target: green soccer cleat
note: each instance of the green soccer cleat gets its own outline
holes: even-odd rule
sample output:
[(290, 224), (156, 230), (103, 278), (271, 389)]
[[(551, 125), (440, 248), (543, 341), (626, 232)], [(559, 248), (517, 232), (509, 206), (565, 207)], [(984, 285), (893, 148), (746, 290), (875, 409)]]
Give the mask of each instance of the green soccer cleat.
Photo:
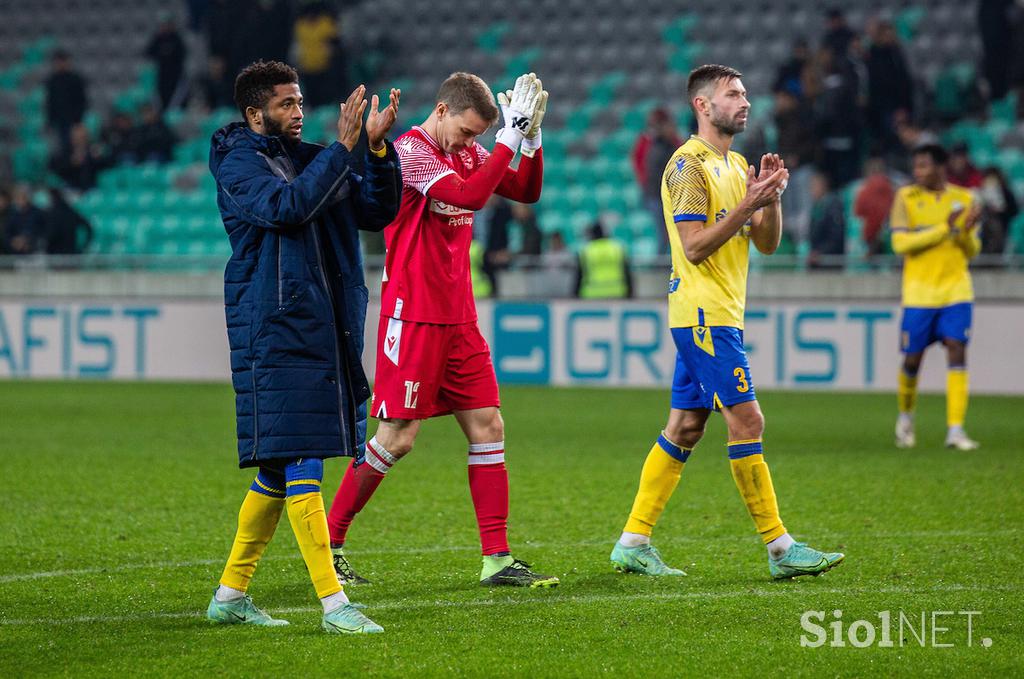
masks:
[(624, 573), (635, 573), (654, 576), (684, 576), (687, 574), (682, 570), (670, 567), (665, 563), (657, 549), (648, 543), (628, 548), (617, 541), (610, 556), (611, 563), (616, 571)]
[(484, 586), (510, 586), (536, 588), (550, 588), (557, 587), (560, 582), (559, 577), (539, 574), (532, 571), (528, 563), (508, 557), (511, 561), (508, 565), (487, 576), (482, 571), (480, 584)]
[(382, 627), (368, 618), (353, 603), (346, 603), (332, 611), (324, 614), (322, 622), (323, 629), (329, 633), (336, 634), (363, 634), (380, 633), (384, 631)]
[(370, 581), (356, 573), (345, 556), (341, 548), (332, 549), (333, 563), (339, 584), (343, 586), (350, 585), (365, 585), (370, 583)]
[(241, 598), (227, 602), (217, 601), (215, 595), (211, 600), (207, 610), (207, 618), (214, 623), (223, 624), (242, 624), (273, 627), (290, 625), (288, 621), (280, 619), (275, 619), (254, 605), (250, 596), (246, 595)]
[(845, 555), (841, 553), (825, 553), (809, 547), (804, 543), (794, 542), (782, 556), (776, 559), (769, 556), (769, 568), (771, 575), (774, 579), (784, 579), (807, 575), (817, 576), (829, 570), (838, 565), (845, 559)]

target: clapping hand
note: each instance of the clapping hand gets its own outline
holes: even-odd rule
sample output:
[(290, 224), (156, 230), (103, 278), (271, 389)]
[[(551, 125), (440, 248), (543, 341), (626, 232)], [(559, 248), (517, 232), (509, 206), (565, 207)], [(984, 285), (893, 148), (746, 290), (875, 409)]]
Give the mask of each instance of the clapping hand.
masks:
[(383, 109), (378, 111), (379, 99), (377, 95), (373, 95), (370, 106), (370, 111), (366, 123), (366, 130), (370, 149), (379, 152), (383, 146), (384, 138), (396, 120), (401, 91), (391, 87), (389, 104)]

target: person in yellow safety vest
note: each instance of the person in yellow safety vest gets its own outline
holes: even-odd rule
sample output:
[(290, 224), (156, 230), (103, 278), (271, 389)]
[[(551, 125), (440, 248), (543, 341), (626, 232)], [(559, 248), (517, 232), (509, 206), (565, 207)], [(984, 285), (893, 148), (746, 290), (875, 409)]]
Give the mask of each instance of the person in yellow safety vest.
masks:
[(470, 248), (470, 264), (473, 294), (475, 298), (485, 298), (493, 296), (493, 287), (489, 276), (485, 273), (483, 268), (484, 258), (484, 247), (478, 240), (472, 240)]
[(613, 238), (607, 237), (600, 221), (595, 221), (588, 230), (589, 240), (579, 253), (576, 289), (576, 296), (582, 299), (611, 299), (632, 297), (632, 283), (627, 254), (624, 245)]

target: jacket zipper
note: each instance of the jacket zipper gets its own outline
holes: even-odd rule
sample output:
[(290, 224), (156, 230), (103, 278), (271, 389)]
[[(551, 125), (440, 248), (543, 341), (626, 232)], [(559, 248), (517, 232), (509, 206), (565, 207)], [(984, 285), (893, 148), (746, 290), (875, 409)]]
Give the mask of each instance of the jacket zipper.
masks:
[(281, 235), (277, 233), (277, 285), (278, 307), (279, 309), (284, 306), (283, 297), (283, 286), (281, 273), (282, 263), (282, 242)]
[(343, 408), (344, 408), (344, 400), (342, 395), (341, 360), (339, 347), (337, 319), (335, 314), (334, 299), (325, 271), (320, 246), (320, 241), (317, 231), (318, 224), (315, 220), (311, 226), (321, 283), (322, 283), (330, 305), (330, 310), (334, 339), (335, 369), (336, 386), (338, 394), (338, 409), (339, 421), (342, 439), (346, 450), (349, 448)]
[(258, 401), (256, 387), (256, 367), (254, 363), (251, 373), (252, 388), (253, 408), (253, 452), (252, 459), (257, 461), (258, 457), (259, 428)]

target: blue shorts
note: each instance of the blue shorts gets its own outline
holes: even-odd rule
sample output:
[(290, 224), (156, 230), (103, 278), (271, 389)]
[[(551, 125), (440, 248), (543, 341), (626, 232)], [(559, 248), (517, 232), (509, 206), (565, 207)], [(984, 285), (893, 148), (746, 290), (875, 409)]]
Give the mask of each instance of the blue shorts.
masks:
[(676, 364), (672, 388), (671, 407), (675, 409), (719, 409), (723, 406), (731, 406), (744, 402), (757, 400), (747, 358), (744, 350), (742, 330), (730, 327), (699, 327), (672, 328), (671, 332), (677, 349)]
[(903, 353), (914, 354), (923, 352), (933, 342), (949, 339), (964, 343), (968, 343), (971, 328), (973, 304), (970, 301), (943, 307), (933, 308), (904, 307), (901, 325), (900, 348)]

